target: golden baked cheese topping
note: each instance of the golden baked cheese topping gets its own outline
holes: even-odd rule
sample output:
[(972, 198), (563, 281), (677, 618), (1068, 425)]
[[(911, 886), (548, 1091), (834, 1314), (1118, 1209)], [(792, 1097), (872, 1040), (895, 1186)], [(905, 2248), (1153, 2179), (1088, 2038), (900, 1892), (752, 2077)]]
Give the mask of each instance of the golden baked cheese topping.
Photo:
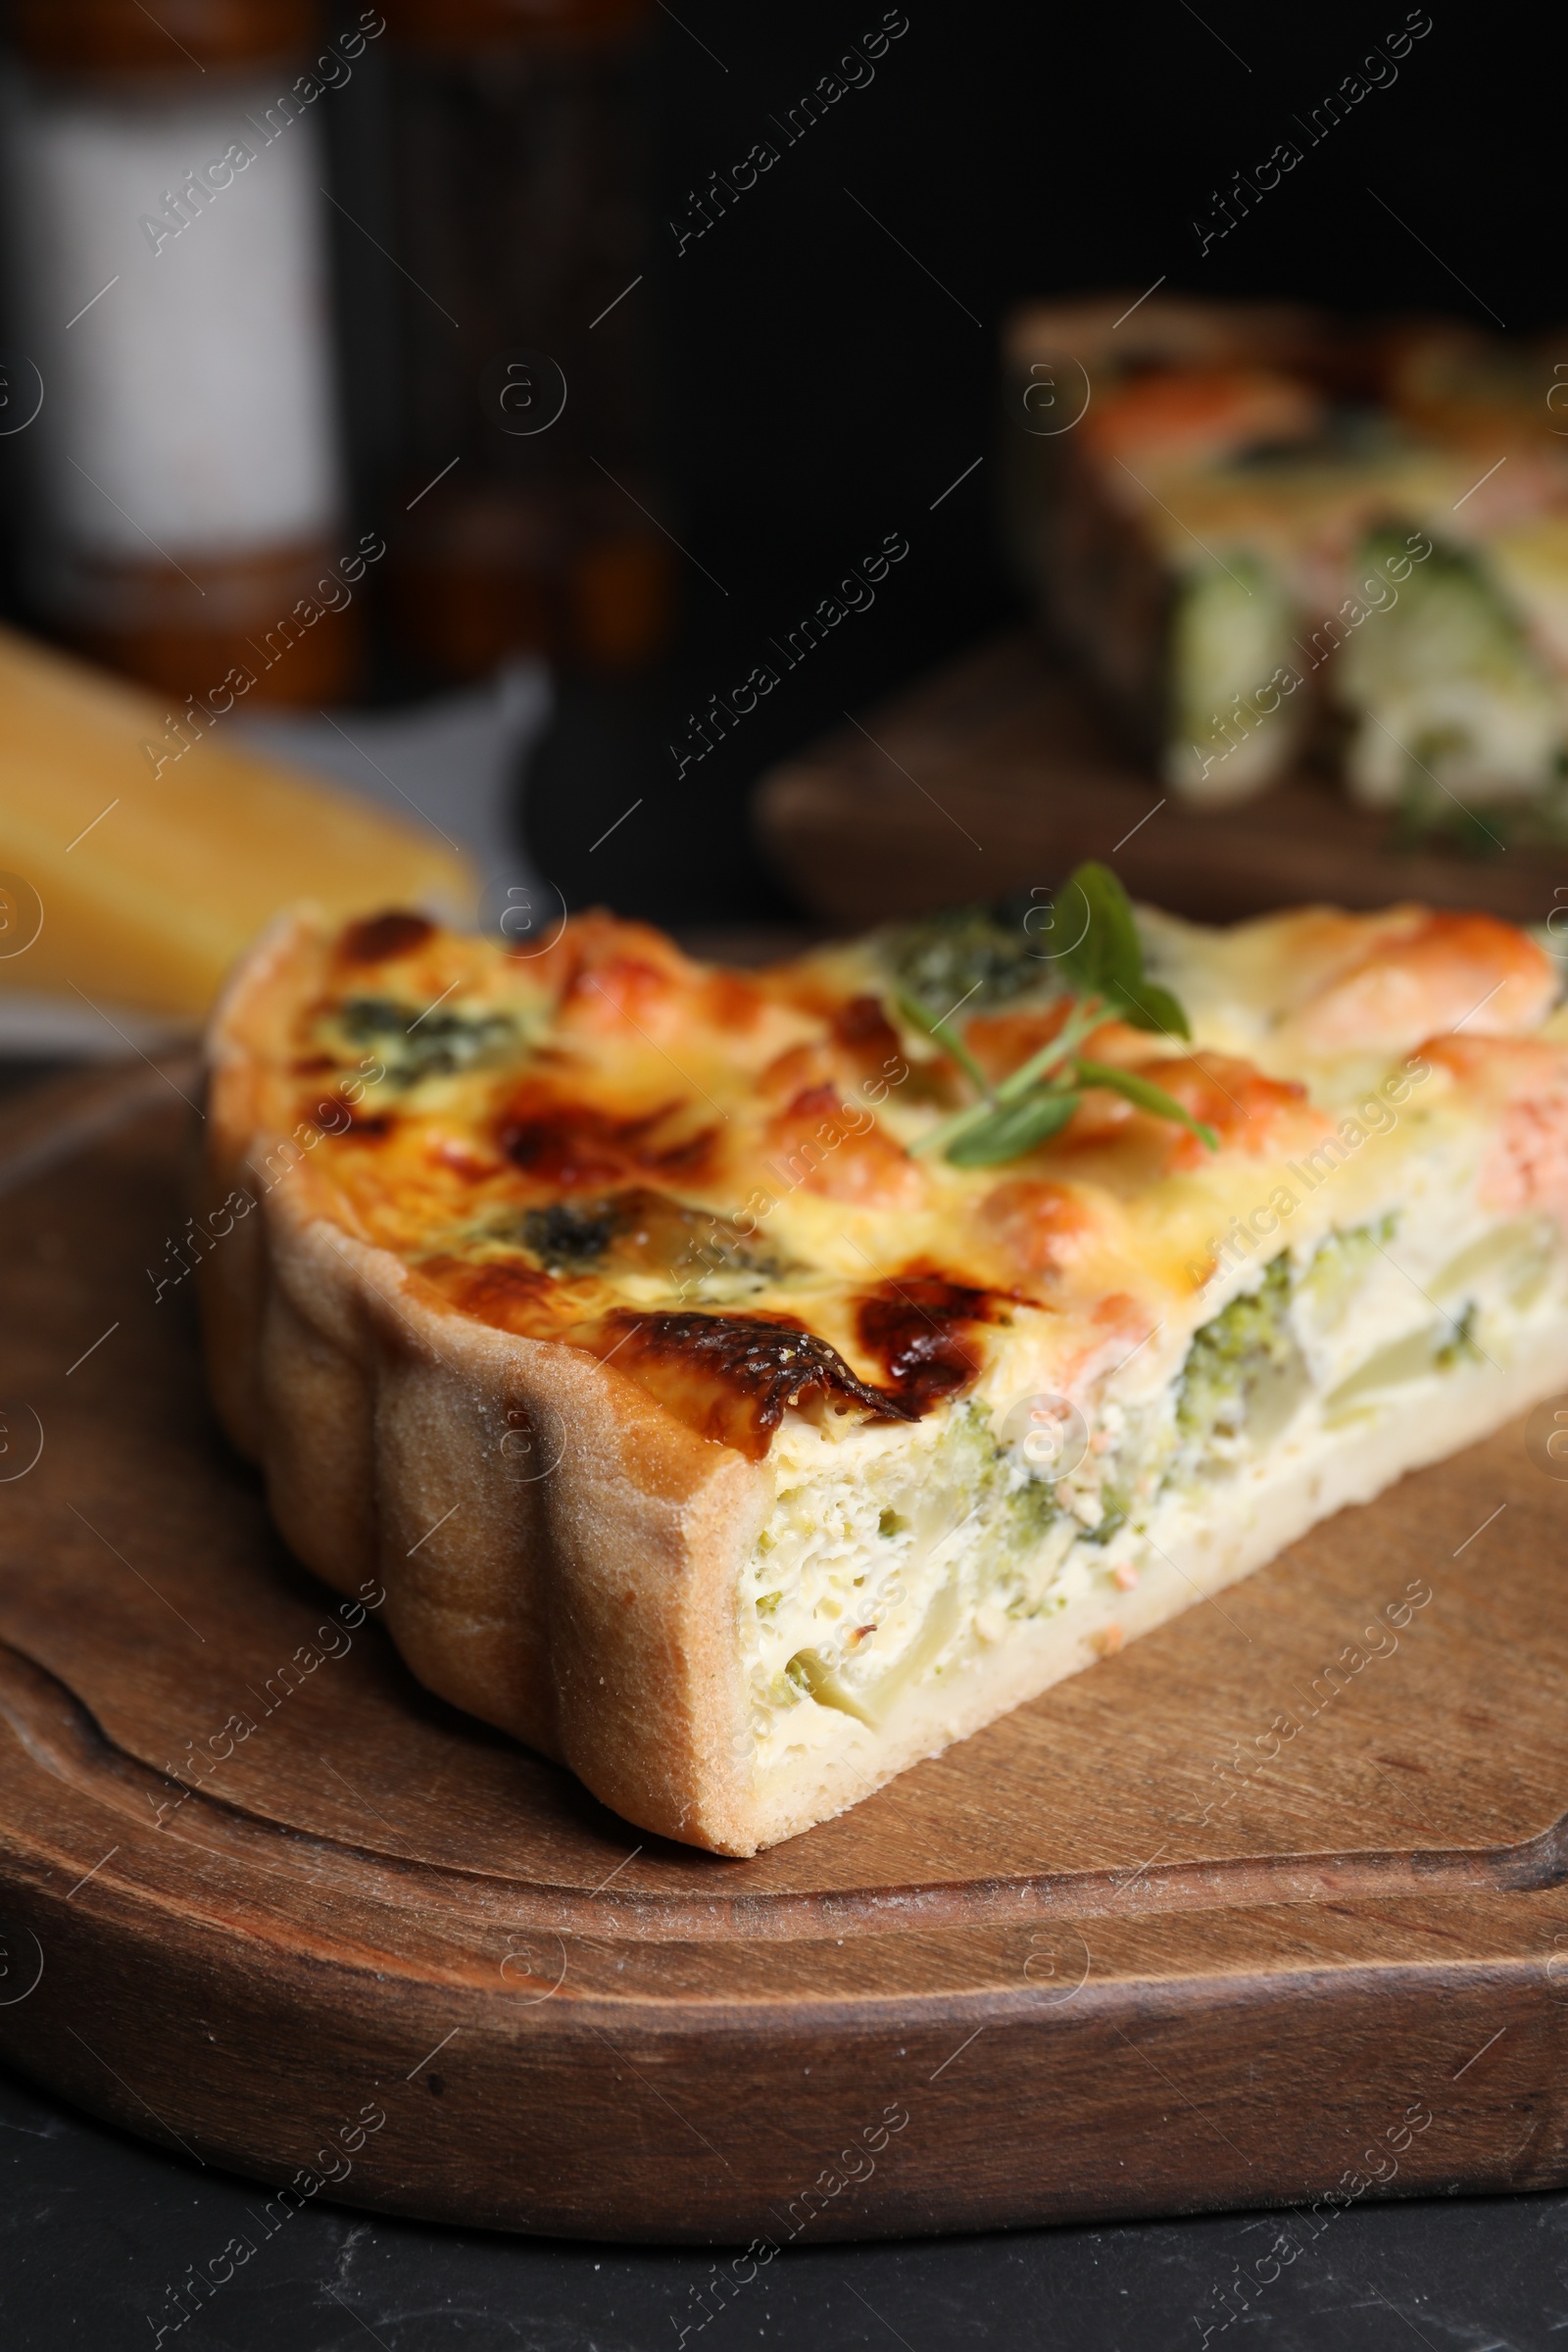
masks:
[[(1339, 1176), (1336, 1224), (1355, 1223), (1354, 1195), (1413, 1119), (1442, 1119), (1445, 1098), (1514, 1088), (1536, 1140), (1509, 1179), (1529, 1205), (1560, 1193), (1566, 1055), (1554, 1033), (1522, 1065), (1486, 1050), (1488, 1038), (1540, 1031), (1558, 991), (1553, 959), (1523, 932), (1492, 918), (1402, 908), (1365, 917), (1308, 908), (1214, 934), (1162, 917), (1144, 918), (1145, 953), (1192, 1011), (1192, 1041), (1104, 1018), (1082, 1039), (1079, 1092), (1057, 1131), (998, 1164), (963, 1166), (924, 1147), (974, 1101), (976, 1077), (997, 1082), (1051, 1047), (1075, 1003), (1038, 931), (972, 912), (742, 973), (697, 963), (655, 929), (596, 913), (573, 919), (545, 951), (519, 955), (399, 911), (348, 926), (323, 953), (318, 990), (289, 1043), (293, 1098), (277, 1123), (317, 1133), (315, 1163), (348, 1230), (392, 1252), (451, 1302), (505, 1331), (564, 1340), (619, 1366), (706, 1435), (759, 1454), (787, 1407), (914, 1417), (975, 1386), (1004, 1331), (1060, 1387), (1109, 1338), (1119, 1352), (1161, 1334), (1160, 1360), (1187, 1346), (1233, 1224), (1293, 1194), (1330, 1138), (1359, 1158)], [(1156, 1088), (1188, 1121), (1144, 1106), (1117, 1086)], [(1450, 1034), (1480, 1052), (1435, 1054), (1430, 1040)]]

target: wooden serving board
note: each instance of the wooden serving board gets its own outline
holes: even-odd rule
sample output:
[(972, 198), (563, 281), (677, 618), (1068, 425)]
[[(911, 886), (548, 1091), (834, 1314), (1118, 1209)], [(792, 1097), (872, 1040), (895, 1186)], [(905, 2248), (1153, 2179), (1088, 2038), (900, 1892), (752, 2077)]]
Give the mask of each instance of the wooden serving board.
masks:
[(1568, 852), (1513, 846), (1482, 858), (1446, 845), (1405, 853), (1393, 847), (1391, 817), (1358, 808), (1326, 779), (1299, 774), (1234, 808), (1200, 812), (1184, 806), (1131, 760), (1082, 685), (1051, 660), (1034, 637), (1018, 631), (976, 650), (777, 768), (760, 786), (756, 816), (765, 845), (808, 907), (847, 928), (1058, 881), (1083, 857), (1111, 860), (1133, 896), (1200, 920), (1230, 920), (1282, 906), (1321, 902), (1366, 907), (1411, 899), (1442, 906), (1480, 907), (1521, 922), (1543, 922), (1568, 900)]
[(38, 2080), (157, 2142), (256, 2177), (259, 2230), (307, 2195), (518, 2231), (771, 2244), (1364, 2194), (1538, 2187), (1568, 2181), (1568, 1494), (1512, 1431), (1323, 1528), (1270, 1568), (813, 1832), (748, 1863), (714, 1858), (627, 1829), (561, 1771), (420, 1692), (370, 1617), (356, 1630), (272, 1536), (256, 1477), (219, 1440), (205, 1406), (187, 1289), (152, 1295), (182, 1218), (177, 1171), (187, 1114), (172, 1098), (43, 1171), (35, 1130), (0, 1204), (5, 1475), (0, 1497), (0, 2051)]

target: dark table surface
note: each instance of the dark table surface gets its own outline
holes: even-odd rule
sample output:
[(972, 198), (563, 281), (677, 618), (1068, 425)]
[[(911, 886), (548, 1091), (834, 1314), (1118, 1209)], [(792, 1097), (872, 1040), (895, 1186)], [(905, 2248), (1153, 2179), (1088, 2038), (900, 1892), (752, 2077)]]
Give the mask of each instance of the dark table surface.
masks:
[[(1265, 2347), (1271, 2352), (1376, 2352), (1420, 2342), (1440, 2352), (1544, 2352), (1568, 2330), (1568, 2194), (1364, 2205), (1340, 2212), (1318, 2234), (1291, 2213), (1247, 2213), (949, 2239), (787, 2249), (702, 2328), (695, 2292), (710, 2278), (714, 2257), (699, 2251), (505, 2238), (312, 2204), (299, 2212), (166, 2342), (234, 2352), (349, 2352), (371, 2341), (391, 2352), (674, 2352), (682, 2339), (706, 2352), (735, 2352), (745, 2344), (840, 2352), (1004, 2345), (1076, 2352), (1195, 2352), (1201, 2344)], [(154, 2346), (180, 2278), (248, 2229), (269, 2188), (192, 2164), (90, 2120), (11, 2077), (0, 2080), (0, 2341), (22, 2352)], [(1232, 2282), (1250, 2279), (1247, 2309)]]

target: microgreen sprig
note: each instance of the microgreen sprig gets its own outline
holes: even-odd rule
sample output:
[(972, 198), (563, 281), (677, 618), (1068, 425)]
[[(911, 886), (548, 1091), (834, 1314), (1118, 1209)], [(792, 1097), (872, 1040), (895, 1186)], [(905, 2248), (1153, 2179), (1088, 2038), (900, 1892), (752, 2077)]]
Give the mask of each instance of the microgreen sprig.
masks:
[(1074, 933), (1071, 945), (1048, 959), (1058, 963), (1072, 1001), (1059, 1032), (1000, 1082), (992, 1085), (951, 1019), (935, 1016), (919, 998), (901, 991), (896, 1001), (904, 1017), (938, 1043), (973, 1084), (980, 1099), (942, 1121), (911, 1148), (918, 1152), (944, 1152), (951, 1165), (987, 1167), (1018, 1158), (1066, 1125), (1090, 1085), (1114, 1091), (1143, 1110), (1184, 1126), (1214, 1152), (1219, 1138), (1162, 1088), (1131, 1071), (1081, 1056), (1077, 1049), (1097, 1027), (1115, 1017), (1146, 1031), (1191, 1036), (1185, 1012), (1173, 995), (1145, 976), (1143, 954), (1129, 901), (1113, 873), (1090, 860), (1078, 867), (1056, 899), (1052, 920)]

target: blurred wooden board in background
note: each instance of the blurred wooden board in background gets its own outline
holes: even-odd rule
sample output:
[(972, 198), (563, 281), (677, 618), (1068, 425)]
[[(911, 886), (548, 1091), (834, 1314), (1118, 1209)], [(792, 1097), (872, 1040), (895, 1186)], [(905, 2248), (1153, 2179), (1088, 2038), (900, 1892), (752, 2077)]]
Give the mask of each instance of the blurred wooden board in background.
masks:
[(1442, 906), (1483, 908), (1520, 922), (1542, 922), (1568, 898), (1568, 851), (1513, 846), (1483, 859), (1443, 844), (1415, 851), (1394, 848), (1392, 817), (1354, 807), (1330, 781), (1301, 774), (1238, 807), (1200, 812), (1183, 806), (1135, 762), (1085, 691), (1030, 635), (1019, 631), (987, 644), (828, 736), (764, 778), (756, 810), (762, 842), (809, 910), (845, 928), (1057, 882), (1083, 857), (1110, 859), (1133, 896), (1197, 919), (1227, 921), (1286, 905), (1324, 902), (1365, 908), (1410, 899)]

